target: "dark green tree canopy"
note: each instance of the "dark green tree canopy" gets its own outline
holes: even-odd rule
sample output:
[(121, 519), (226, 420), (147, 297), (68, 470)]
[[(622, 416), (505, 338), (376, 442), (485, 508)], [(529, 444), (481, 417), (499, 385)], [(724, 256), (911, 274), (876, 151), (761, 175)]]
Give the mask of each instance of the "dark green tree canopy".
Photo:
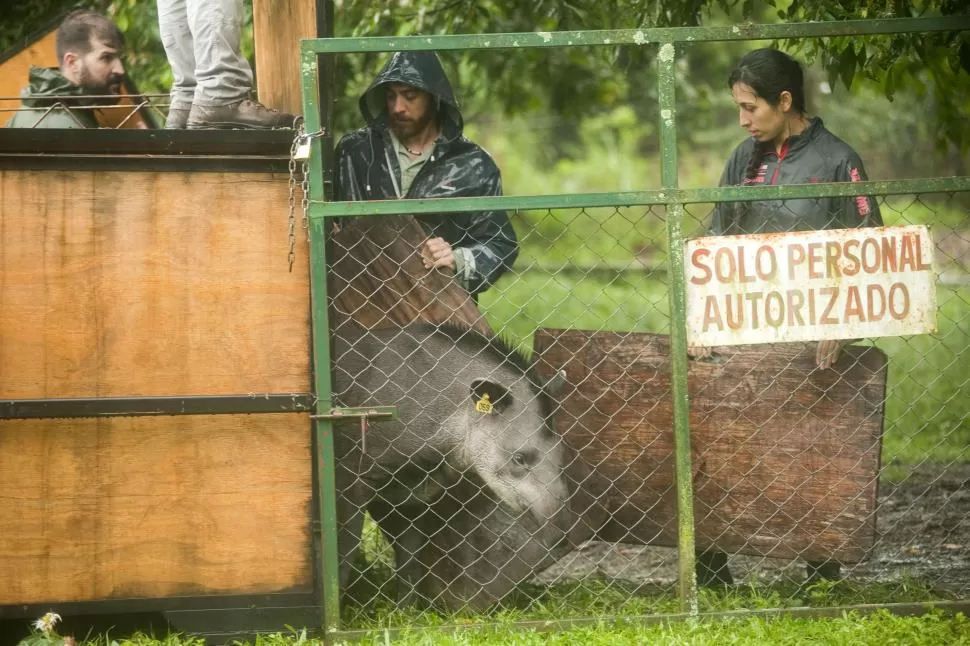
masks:
[[(504, 2), (497, 0), (335, 0), (335, 36), (357, 36), (544, 31), (702, 25), (730, 21), (771, 22), (836, 21), (849, 19), (955, 15), (968, 13), (967, 3), (960, 0), (762, 0), (534, 0), (530, 2)], [(539, 109), (570, 118), (593, 114), (620, 101), (634, 102), (643, 117), (650, 116), (655, 89), (651, 47), (601, 47), (515, 52), (474, 52), (448, 57), (467, 109), (512, 114)], [(861, 84), (877, 84), (889, 99), (903, 92), (923, 97), (927, 114), (937, 122), (936, 137), (941, 145), (949, 142), (966, 152), (970, 145), (970, 41), (970, 32), (798, 40), (778, 44), (807, 63), (821, 65), (831, 82), (855, 91)], [(33, 0), (3, 4), (0, 8), (0, 51), (24, 42), (39, 27), (75, 6), (83, 5), (102, 10), (118, 22), (128, 39), (130, 73), (143, 92), (166, 92), (172, 79), (159, 38), (155, 2), (128, 0)], [(711, 61), (710, 50), (687, 51), (682, 95), (702, 103), (711, 91), (722, 91), (727, 67), (750, 43), (719, 44), (725, 54)], [(382, 57), (377, 55), (340, 56), (334, 97), (355, 97), (374, 73)], [(347, 127), (358, 120), (352, 110), (340, 110), (337, 125)], [(251, 28), (244, 40), (244, 51), (252, 55)]]

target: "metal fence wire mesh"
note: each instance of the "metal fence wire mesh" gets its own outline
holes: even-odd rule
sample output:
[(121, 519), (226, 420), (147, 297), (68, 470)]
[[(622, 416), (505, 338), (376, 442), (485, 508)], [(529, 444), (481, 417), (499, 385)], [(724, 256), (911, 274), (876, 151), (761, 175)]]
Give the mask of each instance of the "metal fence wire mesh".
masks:
[[(332, 236), (330, 288), (335, 406), (396, 406), (396, 420), (337, 422), (335, 432), (340, 557), (345, 619), (351, 622), (383, 609), (416, 605), (451, 611), (482, 610), (498, 603), (541, 614), (554, 606), (559, 616), (676, 610), (677, 526), (665, 212), (662, 206), (519, 211), (511, 215), (520, 239), (520, 255), (512, 270), (473, 302), (451, 281), (410, 264), (424, 233), (408, 215), (342, 219), (342, 233)], [(827, 371), (815, 367), (815, 342), (715, 348), (712, 357), (689, 361), (691, 452), (698, 581), (703, 611), (723, 607), (725, 595), (758, 597), (763, 607), (965, 599), (970, 595), (970, 403), (965, 367), (970, 338), (970, 233), (965, 218), (968, 193), (878, 196), (885, 225), (930, 224), (934, 240), (939, 312), (937, 333), (918, 336), (854, 340)], [(704, 235), (712, 205), (689, 204), (684, 211), (686, 233)], [(367, 244), (353, 227), (368, 227)]]
[(25, 114), (23, 127), (39, 128), (50, 127), (45, 121), (59, 119), (74, 123), (73, 127), (82, 128), (90, 127), (88, 121), (96, 123), (97, 127), (117, 129), (128, 128), (153, 128), (165, 122), (170, 103), (169, 94), (122, 94), (113, 95), (87, 95), (84, 101), (78, 101), (75, 95), (50, 95), (45, 97), (51, 101), (40, 107), (21, 104), (21, 97), (0, 96), (0, 121), (4, 122), (16, 112)]

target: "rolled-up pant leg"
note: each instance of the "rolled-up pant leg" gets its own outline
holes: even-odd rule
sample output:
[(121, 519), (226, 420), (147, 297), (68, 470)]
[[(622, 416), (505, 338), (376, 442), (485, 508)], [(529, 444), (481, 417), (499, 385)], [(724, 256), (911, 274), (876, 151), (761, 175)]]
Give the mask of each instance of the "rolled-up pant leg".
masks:
[(193, 101), (198, 105), (208, 107), (219, 106), (237, 102), (250, 96), (253, 80), (251, 67), (241, 52), (240, 44), (243, 21), (243, 0), (186, 0), (188, 24), (192, 34), (195, 65), (194, 71), (196, 83)]
[(193, 39), (188, 20), (186, 0), (157, 0), (160, 35), (174, 78), (171, 90), (171, 102), (170, 109), (190, 109), (196, 90), (195, 60)]

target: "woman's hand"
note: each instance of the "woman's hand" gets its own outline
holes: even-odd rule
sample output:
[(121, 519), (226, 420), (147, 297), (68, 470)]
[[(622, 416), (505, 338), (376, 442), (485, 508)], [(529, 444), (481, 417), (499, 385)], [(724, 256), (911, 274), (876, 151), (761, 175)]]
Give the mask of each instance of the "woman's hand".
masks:
[(819, 369), (826, 369), (830, 368), (837, 362), (842, 348), (846, 342), (842, 340), (825, 340), (817, 342), (816, 363)]

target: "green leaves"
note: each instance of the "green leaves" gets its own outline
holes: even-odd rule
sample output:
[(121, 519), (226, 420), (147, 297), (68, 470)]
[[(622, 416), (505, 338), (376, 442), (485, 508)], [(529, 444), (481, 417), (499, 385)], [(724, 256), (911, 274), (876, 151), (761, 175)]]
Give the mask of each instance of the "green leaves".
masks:
[[(356, 36), (514, 32), (678, 26), (732, 22), (797, 22), (959, 14), (965, 4), (956, 0), (924, 0), (908, 3), (897, 0), (566, 0), (534, 0), (530, 2), (503, 2), (496, 0), (343, 0), (335, 5), (335, 36)], [(574, 118), (596, 114), (620, 101), (641, 102), (654, 95), (653, 47), (603, 47), (561, 50), (451, 52), (443, 55), (469, 110), (515, 113), (538, 109)], [(970, 149), (970, 121), (964, 118), (970, 103), (970, 33), (788, 40), (784, 46), (808, 64), (820, 62), (832, 87), (840, 86), (857, 93), (862, 79), (872, 80), (889, 99), (904, 91), (936, 97), (939, 126), (933, 130), (940, 147), (952, 141), (965, 151)], [(95, 0), (88, 4), (106, 12), (122, 27), (128, 42), (128, 68), (141, 92), (167, 92), (173, 79), (158, 34), (156, 3), (133, 0)], [(338, 101), (337, 128), (342, 130), (359, 125), (355, 99), (384, 59), (380, 54), (339, 55), (334, 95)], [(10, 47), (75, 5), (76, 0), (38, 0), (30, 3), (7, 3), (0, 8), (0, 50)], [(689, 48), (680, 49), (692, 71), (679, 80), (687, 95), (702, 95), (723, 90), (723, 70), (695, 59)], [(246, 1), (243, 53), (253, 59), (250, 0)], [(653, 118), (654, 106), (640, 106), (640, 118)], [(725, 50), (754, 44), (720, 44)]]
[(833, 72), (843, 83), (846, 89), (851, 90), (853, 78), (856, 70), (858, 58), (856, 54), (854, 46), (850, 43), (836, 59), (836, 63), (830, 71), (830, 81), (834, 86)]

